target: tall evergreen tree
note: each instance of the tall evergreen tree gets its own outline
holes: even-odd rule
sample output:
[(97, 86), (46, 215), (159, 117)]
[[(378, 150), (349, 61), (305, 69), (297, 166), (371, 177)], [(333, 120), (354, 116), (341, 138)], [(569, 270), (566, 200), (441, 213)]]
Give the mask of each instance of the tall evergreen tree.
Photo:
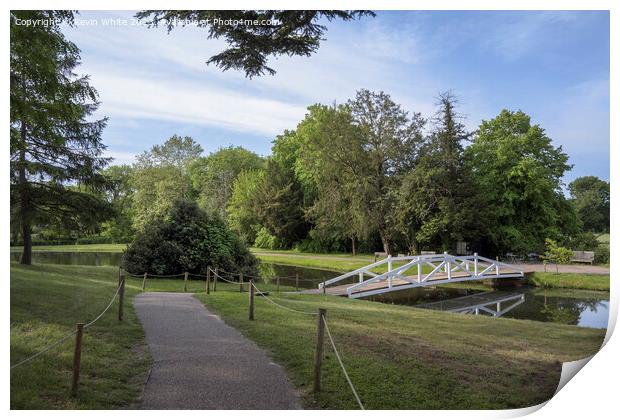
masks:
[[(60, 22), (73, 23), (73, 13), (64, 11), (12, 11), (10, 26), (10, 140), (11, 166), (11, 206), (19, 222), (24, 247), (20, 263), (31, 264), (31, 226), (43, 217), (46, 221), (55, 220), (59, 223), (66, 223), (79, 219), (94, 218), (106, 213), (105, 203), (98, 194), (91, 194), (90, 190), (105, 187), (105, 179), (99, 172), (109, 161), (101, 156), (105, 148), (101, 141), (101, 134), (106, 124), (106, 118), (90, 122), (89, 118), (99, 105), (97, 92), (89, 83), (88, 76), (78, 76), (74, 72), (80, 61), (79, 49), (64, 37), (59, 27)], [(41, 20), (49, 25), (26, 26), (18, 23), (18, 19)], [(72, 184), (79, 184), (79, 188), (67, 188)]]
[(466, 130), (456, 109), (457, 100), (449, 91), (439, 94), (436, 113), (433, 119), (433, 128), (417, 165), (405, 178), (400, 192), (399, 223), (404, 234), (407, 238), (412, 253), (418, 253), (421, 245), (441, 247), (441, 250), (453, 250), (457, 241), (475, 237), (481, 228), (478, 222), (482, 218), (478, 217), (481, 208), (478, 191), (473, 184), (470, 172), (464, 161), (464, 142), (468, 141), (472, 134)]

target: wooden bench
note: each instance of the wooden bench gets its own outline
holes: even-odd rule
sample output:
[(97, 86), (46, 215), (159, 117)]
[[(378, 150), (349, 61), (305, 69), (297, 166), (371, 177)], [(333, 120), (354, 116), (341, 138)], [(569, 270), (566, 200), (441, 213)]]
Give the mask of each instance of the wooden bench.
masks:
[(594, 252), (592, 251), (573, 251), (573, 256), (572, 256), (570, 261), (573, 262), (588, 263), (592, 265), (594, 261)]

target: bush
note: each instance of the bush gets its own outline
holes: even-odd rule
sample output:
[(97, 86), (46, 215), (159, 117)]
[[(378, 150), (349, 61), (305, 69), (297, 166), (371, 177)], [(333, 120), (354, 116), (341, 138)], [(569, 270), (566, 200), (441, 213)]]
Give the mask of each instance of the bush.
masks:
[(595, 249), (599, 244), (599, 242), (596, 235), (590, 232), (581, 232), (570, 239), (567, 244), (569, 248), (573, 250), (586, 251), (591, 251)]
[(127, 248), (124, 259), (125, 267), (128, 272), (136, 274), (145, 272), (161, 275), (179, 274), (185, 271), (198, 274), (205, 274), (208, 266), (215, 267), (228, 271), (254, 275), (258, 273), (256, 259), (238, 237), (232, 233), (221, 219), (210, 216), (198, 207), (194, 202), (180, 200), (175, 202), (166, 216), (156, 220), (145, 228)]
[(610, 250), (608, 246), (604, 245), (599, 245), (599, 246), (595, 248), (594, 262), (597, 264), (608, 264), (610, 261)]

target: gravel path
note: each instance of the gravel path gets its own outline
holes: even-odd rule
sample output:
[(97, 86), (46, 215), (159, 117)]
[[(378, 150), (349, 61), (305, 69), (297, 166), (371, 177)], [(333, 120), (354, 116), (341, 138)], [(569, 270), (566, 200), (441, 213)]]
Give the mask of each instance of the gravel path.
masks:
[(300, 408), (298, 397), (281, 367), (270, 361), (266, 353), (234, 329), (228, 326), (216, 315), (210, 312), (190, 294), (180, 293), (142, 293), (135, 298), (134, 305), (145, 330), (146, 338), (154, 363), (143, 394), (141, 409), (293, 409)]

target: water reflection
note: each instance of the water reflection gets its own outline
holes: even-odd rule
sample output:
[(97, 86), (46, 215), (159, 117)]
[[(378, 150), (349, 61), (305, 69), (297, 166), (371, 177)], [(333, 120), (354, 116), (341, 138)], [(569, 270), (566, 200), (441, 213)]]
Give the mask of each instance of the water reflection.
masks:
[[(103, 266), (120, 266), (122, 254), (118, 252), (74, 252), (52, 251), (34, 251), (32, 254), (32, 262), (35, 264), (51, 264), (74, 265)], [(21, 251), (11, 251), (11, 261), (19, 261), (21, 255)]]
[[(563, 289), (544, 289), (532, 287), (520, 287), (504, 289), (500, 292), (496, 291), (449, 288), (444, 286), (435, 288), (421, 288), (386, 294), (373, 299), (381, 302), (411, 306), (421, 306), (430, 309), (446, 310), (477, 295), (481, 298), (497, 296), (501, 293), (506, 297), (523, 295), (523, 300), (509, 310), (504, 312), (507, 307), (502, 305), (502, 312), (501, 316), (510, 318), (535, 320), (545, 322), (550, 322), (596, 328), (607, 328), (609, 313), (609, 293), (579, 290)], [(479, 314), (492, 315), (488, 311), (478, 310)], [(491, 308), (493, 302), (489, 301), (487, 307)]]
[(496, 317), (503, 316), (525, 302), (525, 295), (521, 293), (493, 291), (479, 293), (473, 294), (452, 299), (418, 305), (415, 307), (426, 309), (438, 310), (456, 313), (471, 314), (488, 314)]

